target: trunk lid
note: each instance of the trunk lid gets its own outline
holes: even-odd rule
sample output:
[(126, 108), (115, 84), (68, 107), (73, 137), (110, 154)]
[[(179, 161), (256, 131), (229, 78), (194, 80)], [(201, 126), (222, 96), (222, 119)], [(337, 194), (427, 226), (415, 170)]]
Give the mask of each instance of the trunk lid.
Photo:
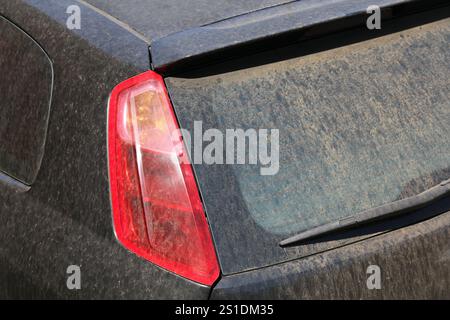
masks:
[[(450, 209), (425, 210), (349, 232), (299, 246), (281, 248), (278, 244), (282, 239), (301, 231), (387, 203), (415, 195), (450, 177), (450, 139), (448, 133), (450, 126), (449, 86), (450, 58), (448, 47), (450, 32), (450, 18), (438, 18), (435, 12), (399, 19), (383, 25), (384, 35), (363, 41), (359, 37), (367, 37), (367, 30), (347, 31), (285, 48), (254, 55), (167, 78), (166, 83), (181, 126), (189, 131), (193, 142), (201, 124), (201, 134), (212, 128), (217, 133), (202, 143), (202, 150), (222, 135), (226, 153), (226, 129), (279, 130), (279, 170), (273, 175), (261, 175), (261, 165), (248, 164), (250, 148), (246, 148), (246, 164), (235, 165), (198, 163), (194, 166), (223, 272), (226, 275), (275, 264), (307, 256), (359, 241), (436, 215)], [(447, 15), (448, 11), (439, 10), (441, 15)]]

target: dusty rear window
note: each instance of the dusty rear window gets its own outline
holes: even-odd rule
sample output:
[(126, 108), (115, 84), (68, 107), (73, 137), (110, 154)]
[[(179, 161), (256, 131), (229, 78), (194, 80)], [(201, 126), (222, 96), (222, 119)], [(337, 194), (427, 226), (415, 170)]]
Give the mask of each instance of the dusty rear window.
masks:
[[(280, 143), (280, 165), (278, 175), (261, 177), (259, 167), (250, 165), (236, 165), (224, 170), (228, 184), (218, 179), (206, 183), (222, 184), (222, 196), (204, 189), (205, 194), (217, 202), (228, 193), (235, 192), (226, 201), (235, 201), (235, 207), (248, 213), (250, 218), (268, 234), (285, 235), (301, 231), (387, 203), (415, 195), (450, 177), (450, 19), (437, 23), (353, 45), (286, 61), (198, 79), (169, 79), (168, 85), (183, 124), (188, 127), (193, 120), (203, 119), (205, 126), (223, 131), (229, 128), (279, 129)], [(220, 221), (217, 233), (224, 228), (225, 219), (232, 219), (232, 215), (211, 204), (211, 221)], [(204, 165), (199, 170), (201, 178), (206, 181), (213, 172)], [(241, 195), (242, 203), (238, 202), (237, 192)]]

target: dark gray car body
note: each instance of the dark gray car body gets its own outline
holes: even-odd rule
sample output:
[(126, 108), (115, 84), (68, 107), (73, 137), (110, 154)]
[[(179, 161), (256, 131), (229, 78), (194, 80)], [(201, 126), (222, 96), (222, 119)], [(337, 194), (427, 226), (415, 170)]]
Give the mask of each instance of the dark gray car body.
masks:
[[(53, 71), (52, 97), (44, 153), (37, 178), (28, 191), (19, 190), (8, 183), (0, 184), (0, 298), (200, 299), (217, 298), (287, 299), (294, 298), (356, 299), (385, 298), (450, 298), (450, 198), (445, 198), (406, 217), (401, 217), (316, 243), (284, 249), (278, 246), (280, 239), (266, 235), (247, 219), (233, 172), (222, 167), (194, 166), (223, 272), (220, 278), (212, 287), (203, 286), (163, 270), (127, 251), (117, 242), (112, 227), (109, 193), (106, 136), (107, 103), (110, 92), (115, 85), (152, 67), (149, 52), (150, 43), (164, 43), (174, 33), (211, 23), (283, 3), (288, 1), (181, 1), (97, 1), (77, 2), (83, 11), (81, 30), (69, 30), (66, 26), (66, 9), (74, 1), (12, 0), (0, 2), (0, 14), (21, 29), (39, 44), (51, 60)], [(232, 70), (242, 71), (251, 66), (264, 77), (268, 75), (258, 69), (259, 64), (275, 69), (287, 58), (300, 57), (324, 50), (320, 37), (310, 43), (311, 52), (303, 52), (301, 48), (265, 52), (240, 60), (227, 61), (190, 71), (173, 69), (165, 80), (181, 125), (188, 128), (192, 120), (198, 118), (213, 128), (217, 123), (208, 108), (208, 95), (214, 94), (217, 103), (227, 107), (227, 93), (247, 104), (252, 97), (226, 87)], [(80, 265), (82, 272), (82, 290), (68, 290), (66, 269), (69, 265)], [(368, 265), (378, 265), (382, 271), (382, 290), (369, 290), (366, 286)], [(433, 53), (423, 59), (440, 61), (447, 53), (442, 42)], [(441, 10), (424, 20), (417, 19), (414, 25), (446, 18), (448, 11)], [(352, 57), (364, 65), (366, 47), (355, 47), (356, 53)], [(422, 43), (435, 42), (432, 29), (428, 35), (416, 40)], [(384, 46), (378, 54), (382, 57), (397, 47)], [(433, 74), (416, 79), (418, 84), (433, 79)], [(383, 32), (387, 33), (403, 29), (395, 24)], [(209, 77), (214, 76), (215, 86), (208, 87)], [(317, 74), (327, 74), (328, 69), (316, 70)], [(368, 40), (355, 36), (353, 42)], [(196, 89), (199, 85), (205, 88), (200, 94)], [(154, 54), (153, 59), (169, 60)], [(345, 47), (350, 43), (340, 43), (335, 47)], [(216, 54), (222, 48), (211, 48)], [(415, 67), (413, 58), (409, 67)]]

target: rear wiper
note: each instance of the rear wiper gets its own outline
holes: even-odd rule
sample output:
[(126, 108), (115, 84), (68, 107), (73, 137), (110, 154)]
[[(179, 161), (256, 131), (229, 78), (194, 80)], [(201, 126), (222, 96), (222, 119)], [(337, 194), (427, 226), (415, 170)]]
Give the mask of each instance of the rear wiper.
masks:
[(415, 210), (439, 199), (449, 193), (450, 193), (450, 179), (449, 179), (417, 195), (407, 198), (389, 203), (378, 207), (361, 212), (361, 213), (313, 228), (283, 240), (278, 244), (281, 246), (286, 246), (323, 235), (333, 232), (356, 227), (361, 225), (391, 217)]

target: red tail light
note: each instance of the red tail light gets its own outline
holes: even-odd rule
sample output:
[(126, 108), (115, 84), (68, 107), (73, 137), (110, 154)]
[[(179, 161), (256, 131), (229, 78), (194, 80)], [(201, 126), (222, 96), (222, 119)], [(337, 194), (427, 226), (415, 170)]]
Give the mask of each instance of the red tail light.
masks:
[(194, 281), (211, 286), (219, 277), (219, 268), (210, 233), (191, 166), (182, 139), (178, 133), (179, 128), (162, 77), (151, 71), (142, 74), (125, 81), (114, 88), (109, 101), (108, 138), (110, 186), (115, 230), (118, 240), (129, 250), (161, 267)]

